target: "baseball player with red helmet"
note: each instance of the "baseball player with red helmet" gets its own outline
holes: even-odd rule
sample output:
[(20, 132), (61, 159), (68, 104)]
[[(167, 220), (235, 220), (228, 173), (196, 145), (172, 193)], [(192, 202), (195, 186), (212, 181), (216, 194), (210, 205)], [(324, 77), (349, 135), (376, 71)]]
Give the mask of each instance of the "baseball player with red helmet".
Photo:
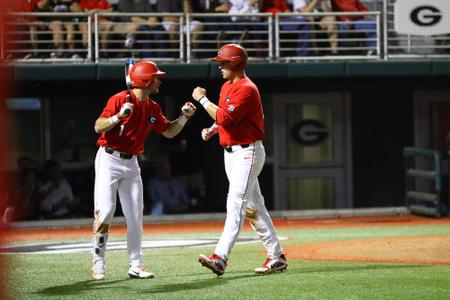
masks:
[(94, 210), (95, 217), (93, 228), (93, 257), (92, 278), (97, 279), (105, 279), (105, 255), (109, 229), (115, 211), (117, 192), (119, 195), (122, 208), (127, 224), (127, 245), (129, 257), (129, 268), (128, 273), (131, 278), (152, 278), (153, 274), (143, 267), (143, 257), (141, 249), (143, 205), (143, 189), (137, 155), (144, 152), (144, 142), (152, 130), (168, 138), (172, 138), (180, 132), (188, 120), (195, 112), (195, 106), (189, 102), (185, 103), (181, 110), (181, 116), (173, 121), (169, 121), (162, 112), (159, 105), (148, 96), (158, 93), (161, 82), (160, 78), (167, 74), (159, 70), (156, 64), (151, 61), (141, 61), (132, 65), (129, 70), (130, 90), (125, 90), (114, 95), (110, 98), (95, 124), (95, 131), (101, 135), (96, 143), (99, 147), (95, 160)]
[(224, 156), (225, 168), (229, 183), (229, 187), (227, 199), (227, 214), (223, 232), (213, 254), (208, 256), (202, 254), (198, 256), (199, 262), (219, 276), (223, 275), (233, 246), (242, 228), (245, 217), (249, 220), (253, 228), (258, 234), (267, 252), (268, 257), (263, 266), (255, 269), (256, 274), (266, 274), (278, 271), (284, 271), (287, 267), (287, 261), (280, 244), (278, 236), (271, 219), (267, 211), (257, 178), (263, 168), (265, 160), (265, 151), (262, 141), (265, 136), (264, 127), (264, 117), (262, 105), (258, 88), (245, 74), (248, 58), (246, 50), (238, 44), (228, 44), (221, 47), (217, 56), (211, 59), (218, 62), (223, 77), (226, 81), (221, 88), (218, 105), (213, 104), (206, 96), (206, 90), (200, 87), (195, 88), (192, 95), (193, 99), (200, 103), (215, 122), (210, 128), (203, 129), (201, 135), (205, 142), (218, 132), (220, 145), (224, 148)]

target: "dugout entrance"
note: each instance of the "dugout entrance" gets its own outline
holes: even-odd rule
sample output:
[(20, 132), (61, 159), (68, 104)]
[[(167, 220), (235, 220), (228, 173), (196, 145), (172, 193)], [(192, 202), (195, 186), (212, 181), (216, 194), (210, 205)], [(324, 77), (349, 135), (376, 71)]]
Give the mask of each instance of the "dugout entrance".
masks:
[(274, 129), (274, 188), (275, 196), (274, 209), (279, 210), (323, 209), (348, 208), (353, 206), (352, 195), (350, 113), (350, 105), (349, 96), (342, 92), (328, 92), (326, 93), (313, 93), (279, 94), (273, 95)]
[(450, 206), (450, 198), (449, 194), (450, 184), (449, 174), (450, 138), (450, 90), (441, 89), (439, 90), (415, 90), (414, 95), (414, 148), (404, 148), (406, 189), (405, 193), (407, 206), (412, 212), (432, 216), (437, 216), (446, 215)]

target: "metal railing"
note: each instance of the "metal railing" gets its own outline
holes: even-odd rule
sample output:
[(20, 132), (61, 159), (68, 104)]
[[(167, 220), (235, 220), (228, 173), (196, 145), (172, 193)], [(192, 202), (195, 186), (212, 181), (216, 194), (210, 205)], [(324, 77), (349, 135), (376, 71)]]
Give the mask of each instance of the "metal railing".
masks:
[[(98, 13), (94, 15), (95, 57), (95, 62), (106, 61), (123, 60), (123, 57), (148, 58), (172, 61), (185, 61), (185, 18), (184, 14), (178, 13)], [(149, 24), (149, 18), (170, 18), (170, 21)], [(127, 19), (133, 17), (139, 17), (148, 22), (133, 22)]]
[(7, 60), (19, 60), (25, 58), (29, 61), (35, 60), (40, 61), (44, 58), (54, 61), (60, 61), (69, 59), (73, 61), (92, 61), (92, 38), (85, 32), (90, 32), (92, 24), (92, 15), (81, 13), (12, 13), (3, 16), (3, 22), (0, 30), (4, 39), (2, 46), (1, 58)]
[(238, 43), (243, 45), (246, 49), (249, 55), (250, 59), (261, 60), (273, 60), (273, 32), (272, 28), (273, 18), (272, 14), (267, 13), (247, 14), (240, 14), (236, 15), (219, 13), (212, 13), (204, 14), (197, 13), (195, 14), (187, 14), (186, 19), (187, 27), (192, 28), (197, 24), (201, 24), (201, 30), (187, 33), (187, 62), (198, 60), (208, 59), (216, 53), (218, 48), (223, 45), (229, 43)]
[[(307, 60), (382, 59), (418, 57), (450, 57), (450, 37), (444, 36), (428, 38), (396, 34), (393, 28), (393, 1), (383, 1), (383, 12), (376, 11), (353, 13), (282, 13), (275, 15), (262, 13), (258, 14), (183, 14), (161, 13), (102, 13), (90, 14), (68, 13), (15, 13), (4, 15), (5, 20), (0, 27), (1, 43), (1, 59), (6, 61), (49, 62), (69, 61), (78, 62), (113, 62), (127, 57), (144, 58), (181, 62), (189, 62), (206, 60), (213, 56), (219, 47), (226, 43), (235, 42), (243, 44), (247, 49), (252, 60), (273, 61)], [(138, 23), (127, 20), (132, 16), (146, 19)], [(356, 19), (349, 22), (340, 19), (345, 15)], [(158, 18), (160, 22), (150, 22), (148, 18)]]
[[(278, 59), (293, 60), (324, 59), (379, 59), (381, 56), (381, 12), (348, 13), (326, 12), (318, 13), (280, 13), (275, 16), (275, 46), (276, 44), (275, 57)], [(350, 22), (342, 21), (339, 17), (349, 17), (354, 19)]]
[(442, 168), (444, 161), (448, 161), (448, 156), (440, 150), (416, 148), (412, 147), (405, 147), (403, 151), (405, 170), (405, 195), (406, 205), (411, 212), (418, 214), (439, 217), (446, 214), (447, 210), (445, 205), (445, 201), (448, 196), (448, 186), (445, 186), (444, 171)]

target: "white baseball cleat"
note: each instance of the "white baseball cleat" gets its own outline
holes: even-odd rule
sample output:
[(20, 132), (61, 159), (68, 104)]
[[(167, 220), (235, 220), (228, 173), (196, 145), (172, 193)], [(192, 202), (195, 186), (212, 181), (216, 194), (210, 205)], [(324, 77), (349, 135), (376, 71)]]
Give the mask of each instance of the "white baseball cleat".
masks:
[(205, 267), (209, 269), (213, 272), (218, 276), (220, 276), (224, 274), (225, 269), (227, 265), (227, 262), (220, 257), (214, 253), (210, 256), (207, 256), (201, 253), (198, 257), (198, 261)]
[(105, 264), (104, 259), (95, 259), (97, 260), (93, 260), (93, 263), (91, 275), (95, 280), (101, 280), (105, 279), (106, 275), (105, 274)]
[(131, 266), (128, 272), (129, 277), (132, 278), (137, 278), (142, 279), (153, 278), (155, 274), (150, 272), (142, 265)]
[(269, 274), (278, 271), (282, 272), (283, 271), (288, 268), (287, 267), (287, 262), (286, 258), (284, 254), (282, 254), (277, 258), (267, 258), (263, 266), (255, 269), (255, 273), (261, 275)]

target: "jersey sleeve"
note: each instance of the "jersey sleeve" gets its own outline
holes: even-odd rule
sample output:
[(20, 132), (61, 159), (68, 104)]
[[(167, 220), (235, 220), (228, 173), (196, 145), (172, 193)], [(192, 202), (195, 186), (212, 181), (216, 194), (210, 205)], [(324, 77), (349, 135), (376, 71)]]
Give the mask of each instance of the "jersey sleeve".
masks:
[(216, 123), (220, 125), (225, 125), (233, 123), (238, 123), (251, 111), (253, 106), (257, 104), (255, 102), (256, 94), (255, 96), (256, 90), (248, 86), (243, 86), (230, 96), (229, 101), (224, 104), (224, 107), (218, 107), (216, 114)]
[(156, 119), (154, 130), (159, 133), (166, 131), (170, 124), (170, 122), (163, 113), (162, 114), (161, 107), (156, 102), (152, 102), (154, 103), (154, 116)]
[(121, 104), (120, 106), (119, 100), (117, 96), (112, 96), (107, 102), (106, 106), (105, 107), (99, 117), (100, 118), (108, 118), (113, 116), (119, 112), (120, 110)]

